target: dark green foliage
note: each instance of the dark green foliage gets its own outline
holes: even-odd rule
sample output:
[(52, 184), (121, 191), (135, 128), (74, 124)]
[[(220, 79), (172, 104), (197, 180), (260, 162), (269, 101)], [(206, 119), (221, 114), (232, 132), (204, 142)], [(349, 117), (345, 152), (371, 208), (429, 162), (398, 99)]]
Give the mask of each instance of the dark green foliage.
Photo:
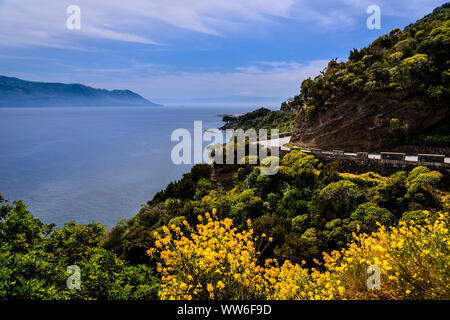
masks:
[(427, 134), (422, 133), (414, 135), (409, 136), (407, 143), (411, 145), (419, 146), (424, 145), (436, 147), (450, 147), (450, 121), (446, 121), (443, 125), (432, 130), (426, 133)]
[(260, 175), (259, 170), (257, 171), (253, 171), (248, 177), (246, 181), (246, 184), (247, 188), (252, 189), (250, 188), (255, 188), (257, 183), (258, 176)]
[[(100, 241), (104, 234), (104, 227), (97, 223), (86, 225), (67, 224), (61, 229), (54, 229), (52, 225), (45, 225), (29, 213), (25, 205), (18, 200), (11, 205), (4, 204), (0, 202), (0, 299), (157, 299), (158, 281), (153, 275), (151, 268), (143, 265), (137, 266), (131, 266), (126, 262), (117, 257), (114, 253), (100, 247)], [(77, 265), (81, 270), (81, 286), (79, 290), (69, 290), (65, 284), (69, 275), (65, 272), (70, 265)]]
[(196, 189), (194, 198), (195, 200), (199, 200), (201, 199), (206, 195), (213, 189), (213, 185), (210, 180), (209, 178), (202, 178), (197, 181)]
[(356, 233), (356, 223), (349, 223), (349, 219), (335, 219), (326, 223), (324, 229), (322, 233), (323, 240), (326, 244), (325, 247), (331, 250), (335, 250), (343, 247), (351, 241), (352, 236), (352, 232), (355, 231)]
[(201, 178), (210, 179), (212, 168), (210, 165), (204, 164), (197, 164), (192, 168), (190, 172), (183, 175), (182, 179), (175, 182), (171, 182), (166, 188), (166, 189), (157, 193), (154, 197), (149, 203), (149, 205), (171, 198), (189, 199), (194, 197), (196, 189), (196, 185)]
[(431, 171), (427, 168), (423, 167), (418, 167), (412, 170), (408, 176), (406, 183), (407, 190), (405, 198), (412, 202), (414, 202), (424, 207), (440, 208), (440, 204), (434, 194), (434, 188), (438, 185), (442, 178), (442, 174), (436, 171)]
[(396, 118), (392, 118), (391, 120), (390, 118), (389, 128), (389, 132), (392, 137), (393, 137), (395, 145), (399, 145), (404, 143), (406, 138), (407, 132), (407, 127), (403, 124), (402, 124), (400, 120)]
[(382, 207), (387, 208), (391, 212), (399, 219), (401, 213), (407, 209), (407, 202), (404, 197), (407, 190), (406, 185), (407, 173), (403, 171), (400, 171), (390, 176), (386, 183), (378, 187), (376, 198), (376, 202)]
[(358, 186), (350, 181), (342, 180), (340, 181), (331, 183), (326, 187), (320, 191), (317, 207), (317, 213), (322, 219), (331, 220), (338, 218), (347, 218), (355, 208), (362, 200), (363, 195), (362, 195)]
[(252, 225), (254, 230), (256, 234), (260, 235), (264, 233), (272, 237), (273, 238), (273, 242), (269, 244), (267, 248), (262, 252), (262, 259), (268, 258), (273, 256), (274, 254), (273, 250), (283, 245), (285, 241), (286, 234), (288, 234), (290, 230), (290, 225), (289, 220), (282, 217), (276, 214), (266, 214), (260, 217), (259, 217), (253, 221)]
[(257, 131), (260, 129), (267, 129), (270, 137), (270, 129), (278, 129), (280, 134), (290, 132), (292, 131), (294, 121), (296, 116), (296, 112), (300, 105), (301, 101), (296, 99), (292, 105), (283, 104), (280, 111), (271, 111), (265, 108), (261, 108), (251, 112), (247, 113), (240, 117), (234, 118), (228, 116), (223, 118), (223, 121), (228, 123), (220, 129), (241, 129), (245, 130), (250, 129), (254, 129)]
[(237, 224), (241, 224), (249, 218), (253, 219), (261, 215), (263, 207), (263, 202), (261, 198), (257, 197), (253, 189), (249, 189), (244, 191), (239, 195), (231, 209), (231, 216)]
[(307, 227), (309, 222), (309, 218), (307, 214), (302, 214), (297, 216), (292, 219), (292, 231), (300, 235), (301, 234), (305, 231)]
[[(121, 257), (134, 264), (149, 264), (150, 260), (146, 252), (154, 243), (153, 232), (164, 225), (168, 224), (171, 218), (178, 216), (178, 212), (183, 211), (173, 205), (171, 209), (176, 211), (171, 215), (168, 214), (166, 203), (160, 203), (153, 206), (142, 208), (138, 214), (130, 220), (118, 222), (107, 234), (102, 242), (102, 246), (106, 249), (111, 250)], [(183, 202), (177, 201), (181, 204)]]
[[(50, 225), (45, 225), (31, 216), (21, 202), (15, 202), (12, 206), (1, 204), (0, 209), (0, 254), (0, 297), (42, 299), (132, 299), (155, 298), (159, 282), (153, 276), (152, 270), (156, 265), (145, 252), (155, 244), (154, 232), (162, 233), (162, 226), (179, 226), (186, 235), (190, 232), (182, 225), (185, 219), (192, 225), (198, 224), (197, 216), (216, 208), (218, 218), (231, 217), (238, 229), (246, 228), (246, 220), (251, 218), (255, 234), (273, 237), (273, 242), (259, 248), (262, 252), (261, 263), (266, 258), (275, 257), (281, 261), (287, 259), (299, 263), (305, 260), (308, 266), (313, 266), (313, 259), (319, 259), (322, 252), (341, 249), (351, 241), (353, 232), (375, 232), (380, 225), (395, 226), (399, 220), (413, 220), (417, 223), (423, 223), (425, 216), (422, 210), (430, 210), (433, 217), (443, 206), (437, 191), (441, 175), (424, 167), (418, 167), (408, 173), (401, 171), (387, 178), (368, 174), (343, 179), (338, 171), (336, 163), (321, 164), (313, 157), (294, 150), (282, 159), (279, 173), (272, 176), (263, 176), (257, 167), (247, 175), (249, 169), (241, 170), (233, 185), (226, 189), (217, 186), (204, 176), (211, 175), (208, 167), (196, 167), (182, 179), (190, 180), (195, 187), (192, 198), (177, 197), (178, 193), (167, 189), (159, 194), (160, 200), (156, 197), (141, 209), (137, 215), (128, 221), (121, 221), (105, 235), (103, 226), (93, 223), (86, 226), (69, 223), (62, 229), (55, 229)], [(67, 266), (77, 264), (82, 270), (82, 290), (68, 291), (65, 286)], [(175, 189), (181, 184), (173, 183)]]
[(414, 221), (415, 224), (421, 225), (426, 223), (425, 219), (430, 219), (432, 220), (436, 218), (437, 218), (437, 213), (433, 212), (427, 216), (426, 214), (425, 216), (424, 210), (417, 210), (415, 211), (410, 211), (403, 213), (402, 217), (400, 220), (405, 222)]
[(242, 181), (247, 177), (248, 173), (248, 172), (247, 168), (242, 167), (240, 168), (239, 168), (237, 172), (233, 175), (233, 179), (234, 183), (238, 183)]
[(308, 212), (308, 197), (309, 195), (307, 191), (302, 190), (295, 188), (290, 188), (284, 191), (283, 197), (281, 201), (281, 207), (286, 217), (291, 218), (303, 213)]
[(383, 225), (388, 226), (393, 224), (395, 220), (394, 216), (387, 209), (378, 207), (376, 204), (369, 202), (362, 204), (351, 214), (350, 219), (354, 221), (357, 221), (361, 231), (369, 234), (378, 230), (377, 222)]
[(434, 171), (422, 166), (414, 168), (408, 175), (406, 172), (400, 171), (391, 176), (386, 183), (378, 187), (377, 194), (374, 199), (379, 205), (386, 208), (394, 214), (397, 219), (401, 218), (401, 213), (410, 210), (425, 208), (441, 209), (441, 204), (435, 193), (435, 188), (441, 180), (443, 176), (438, 172)]
[(275, 247), (274, 254), (278, 259), (283, 260), (287, 260), (294, 261), (298, 263), (301, 261), (300, 257), (307, 257), (310, 259), (318, 257), (320, 254), (320, 239), (315, 228), (308, 228), (300, 237), (294, 233), (290, 233), (286, 235), (284, 243), (280, 246)]
[(320, 182), (324, 185), (328, 185), (330, 183), (338, 181), (340, 179), (338, 169), (339, 171), (339, 165), (338, 161), (332, 161), (332, 162), (325, 164), (320, 172), (319, 177)]
[(194, 194), (200, 195), (190, 199), (171, 197), (159, 202), (153, 200), (150, 206), (143, 207), (137, 216), (126, 222), (121, 222), (109, 232), (103, 243), (104, 247), (112, 250), (121, 257), (133, 263), (151, 263), (145, 251), (154, 244), (153, 231), (161, 232), (162, 226), (174, 224), (183, 228), (180, 223), (184, 218), (192, 225), (197, 224), (197, 216), (216, 208), (219, 218), (231, 217), (238, 228), (245, 228), (247, 219), (252, 219), (255, 233), (274, 237), (274, 241), (264, 250), (263, 257), (275, 257), (300, 262), (304, 260), (309, 264), (323, 252), (341, 248), (351, 241), (353, 232), (365, 232), (370, 233), (377, 230), (379, 224), (387, 226), (396, 225), (405, 212), (422, 209), (437, 210), (443, 207), (435, 191), (441, 175), (424, 167), (418, 167), (409, 173), (400, 171), (381, 182), (378, 175), (369, 174), (342, 178), (337, 163), (320, 164), (314, 156), (293, 150), (282, 158), (280, 172), (271, 176), (264, 176), (258, 167), (246, 167), (236, 168), (234, 184), (225, 189), (212, 185), (198, 175)]

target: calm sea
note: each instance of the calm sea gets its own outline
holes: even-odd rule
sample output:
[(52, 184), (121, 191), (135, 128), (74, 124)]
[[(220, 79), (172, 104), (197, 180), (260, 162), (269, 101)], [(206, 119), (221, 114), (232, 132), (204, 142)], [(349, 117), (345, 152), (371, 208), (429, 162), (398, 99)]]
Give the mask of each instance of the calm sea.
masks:
[(0, 108), (0, 191), (7, 200), (22, 200), (28, 205), (31, 212), (45, 223), (53, 222), (60, 226), (69, 221), (86, 224), (94, 220), (111, 227), (120, 219), (133, 217), (139, 210), (141, 205), (151, 199), (155, 193), (164, 188), (169, 182), (180, 178), (182, 174), (190, 170), (190, 165), (175, 166), (171, 161), (170, 154), (175, 142), (171, 142), (170, 137), (173, 130), (179, 128), (185, 128), (193, 132), (193, 120), (202, 120), (204, 129), (221, 127), (222, 123), (218, 113), (243, 113), (254, 109), (254, 107), (233, 107), (165, 107), (143, 108), (121, 107), (83, 108)]

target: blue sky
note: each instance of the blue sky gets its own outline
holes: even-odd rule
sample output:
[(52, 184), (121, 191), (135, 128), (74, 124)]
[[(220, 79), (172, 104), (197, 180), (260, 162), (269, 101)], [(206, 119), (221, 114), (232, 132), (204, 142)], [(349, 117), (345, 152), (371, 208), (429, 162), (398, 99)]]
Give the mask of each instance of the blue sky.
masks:
[[(98, 0), (0, 0), (0, 74), (38, 81), (76, 82), (107, 89), (130, 89), (155, 102), (176, 104), (193, 101), (199, 98), (221, 101), (225, 98), (246, 101), (262, 101), (257, 97), (265, 97), (268, 104), (277, 103), (298, 93), (301, 80), (315, 75), (334, 57), (345, 61), (351, 48), (360, 48), (394, 28), (403, 27), (428, 13), (447, 1), (429, 0), (367, 0), (170, 0), (132, 0), (122, 1)], [(374, 4), (381, 8), (381, 30), (370, 30), (366, 27), (367, 7)], [(81, 30), (69, 30), (66, 26), (67, 15), (66, 8), (70, 5), (78, 5), (81, 10)]]

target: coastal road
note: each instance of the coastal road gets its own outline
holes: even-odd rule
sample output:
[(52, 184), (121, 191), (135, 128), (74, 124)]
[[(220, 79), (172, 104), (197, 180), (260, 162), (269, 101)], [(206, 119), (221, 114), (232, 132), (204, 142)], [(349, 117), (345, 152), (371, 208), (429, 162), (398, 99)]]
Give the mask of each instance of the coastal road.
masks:
[(284, 151), (288, 151), (291, 149), (283, 145), (288, 144), (291, 138), (290, 136), (286, 136), (288, 137), (284, 137), (276, 139), (267, 140), (259, 141), (259, 145), (260, 144), (266, 147), (279, 147)]
[[(266, 147), (280, 147), (281, 150), (285, 151), (289, 151), (290, 149), (291, 148), (285, 146), (286, 144), (290, 142), (291, 136), (287, 136), (280, 138), (267, 140), (259, 141), (260, 144)], [(416, 162), (418, 162), (418, 156), (414, 156), (410, 155), (412, 156), (407, 156), (405, 157), (405, 161)], [(370, 154), (369, 152), (368, 157), (370, 159), (380, 160), (382, 155), (378, 154)], [(446, 157), (443, 162), (446, 163), (450, 164), (450, 157)], [(357, 153), (344, 153), (345, 155), (352, 156), (357, 156)], [(324, 153), (332, 153), (334, 152), (325, 151), (321, 151)]]

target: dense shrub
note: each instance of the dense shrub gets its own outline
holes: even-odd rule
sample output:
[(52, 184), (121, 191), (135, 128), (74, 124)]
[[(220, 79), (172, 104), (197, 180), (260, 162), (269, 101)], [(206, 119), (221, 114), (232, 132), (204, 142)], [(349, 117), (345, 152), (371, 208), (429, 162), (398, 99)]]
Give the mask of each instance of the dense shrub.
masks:
[[(131, 266), (113, 253), (99, 246), (101, 239), (104, 235), (104, 227), (97, 223), (86, 225), (78, 225), (74, 223), (67, 223), (63, 229), (54, 229), (52, 225), (45, 225), (29, 213), (25, 205), (18, 201), (10, 205), (0, 203), (0, 299), (153, 299), (157, 298), (158, 281), (153, 275), (151, 268), (143, 265)], [(66, 285), (68, 277), (67, 268), (72, 265), (77, 265), (81, 272), (81, 285), (79, 290), (69, 290)]]
[[(347, 248), (324, 255), (323, 272), (316, 268), (310, 270), (286, 260), (281, 266), (273, 259), (267, 259), (263, 265), (258, 263), (260, 252), (273, 239), (264, 234), (259, 238), (255, 238), (250, 219), (248, 223), (248, 231), (238, 232), (230, 219), (218, 220), (208, 214), (199, 217), (200, 222), (195, 229), (184, 223), (192, 232), (186, 237), (179, 227), (172, 226), (172, 231), (165, 227), (163, 234), (157, 235), (156, 248), (148, 249), (148, 254), (158, 258), (158, 270), (163, 278), (160, 294), (161, 299), (360, 299), (450, 299), (450, 271), (447, 257), (450, 253), (449, 228), (449, 217), (441, 212), (433, 222), (427, 218), (424, 225), (401, 222), (400, 226), (389, 229), (382, 227), (370, 236), (364, 234), (355, 237), (354, 241)], [(381, 290), (368, 290), (368, 266), (378, 266), (381, 273)], [(308, 229), (299, 241), (316, 242), (315, 229)]]

